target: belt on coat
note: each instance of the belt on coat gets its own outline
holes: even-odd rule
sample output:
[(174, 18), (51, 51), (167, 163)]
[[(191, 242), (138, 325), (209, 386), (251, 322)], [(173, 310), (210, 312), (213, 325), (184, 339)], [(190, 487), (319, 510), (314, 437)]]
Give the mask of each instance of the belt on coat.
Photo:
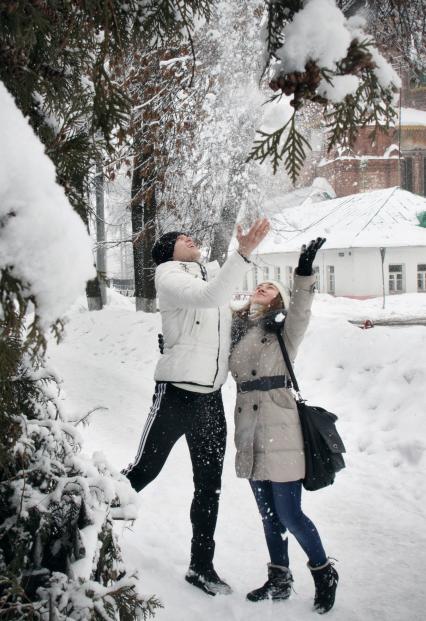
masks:
[(292, 388), (292, 383), (290, 378), (286, 375), (280, 375), (278, 376), (273, 376), (261, 377), (255, 380), (245, 381), (237, 384), (237, 393), (244, 393), (255, 390), (266, 391), (278, 388), (285, 388), (289, 389)]

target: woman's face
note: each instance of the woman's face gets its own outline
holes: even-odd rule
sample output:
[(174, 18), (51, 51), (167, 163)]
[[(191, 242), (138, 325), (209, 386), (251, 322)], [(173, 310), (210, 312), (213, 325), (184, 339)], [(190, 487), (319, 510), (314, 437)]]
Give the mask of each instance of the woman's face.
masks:
[(279, 294), (278, 289), (270, 283), (266, 282), (258, 285), (254, 291), (251, 298), (250, 303), (259, 305), (263, 307), (269, 307), (273, 301)]

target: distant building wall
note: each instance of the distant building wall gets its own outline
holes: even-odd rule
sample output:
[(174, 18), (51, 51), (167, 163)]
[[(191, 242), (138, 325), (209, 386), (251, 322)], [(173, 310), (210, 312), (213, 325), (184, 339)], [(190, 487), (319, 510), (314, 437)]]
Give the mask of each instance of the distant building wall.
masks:
[(402, 81), (401, 98), (402, 107), (408, 107), (426, 111), (426, 76), (422, 76), (421, 80), (417, 85), (412, 79), (408, 71), (400, 71)]
[(326, 178), (334, 188), (337, 197), (346, 196), (352, 194), (401, 185), (401, 168), (399, 158), (392, 157), (387, 159), (353, 158), (344, 158), (318, 164), (316, 170), (317, 176), (321, 176)]
[[(361, 298), (378, 297), (382, 295), (383, 289), (382, 262), (379, 248), (343, 248), (339, 249), (322, 250), (318, 253), (314, 266), (317, 276), (317, 288), (322, 293), (328, 293), (338, 296)], [(384, 266), (385, 294), (390, 295), (390, 286), (394, 285), (395, 293), (411, 293), (418, 292), (418, 266), (426, 266), (426, 246), (410, 247), (386, 248)], [(264, 254), (255, 258), (255, 267), (247, 275), (240, 288), (241, 291), (252, 291), (257, 284), (266, 280), (279, 280), (291, 289), (299, 256), (298, 252)]]
[[(321, 155), (318, 157), (314, 175), (324, 176), (334, 188), (338, 197), (370, 190), (398, 186), (420, 195), (426, 196), (426, 126), (413, 123), (390, 129), (388, 133), (378, 132), (372, 142), (371, 137), (372, 127), (360, 128), (357, 139), (352, 147), (343, 152), (335, 149), (327, 154), (325, 136)], [(426, 112), (426, 75), (419, 83), (414, 84), (408, 68), (403, 66), (395, 67), (402, 78), (401, 101), (402, 107)], [(398, 150), (392, 150), (393, 145), (397, 146)], [(369, 158), (359, 160), (365, 156)]]

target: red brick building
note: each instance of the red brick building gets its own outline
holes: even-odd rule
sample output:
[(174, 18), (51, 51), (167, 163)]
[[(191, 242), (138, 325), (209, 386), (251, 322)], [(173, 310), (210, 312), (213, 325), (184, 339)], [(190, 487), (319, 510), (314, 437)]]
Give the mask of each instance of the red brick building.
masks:
[(333, 187), (338, 197), (383, 188), (398, 186), (420, 195), (426, 196), (426, 75), (424, 83), (414, 84), (409, 80), (409, 74), (406, 70), (402, 75), (401, 103), (399, 119), (394, 129), (390, 130), (388, 134), (379, 133), (373, 143), (370, 137), (372, 128), (361, 128), (357, 141), (350, 150), (345, 151), (334, 149), (331, 153), (327, 153), (324, 147), (312, 170), (315, 176), (325, 177)]

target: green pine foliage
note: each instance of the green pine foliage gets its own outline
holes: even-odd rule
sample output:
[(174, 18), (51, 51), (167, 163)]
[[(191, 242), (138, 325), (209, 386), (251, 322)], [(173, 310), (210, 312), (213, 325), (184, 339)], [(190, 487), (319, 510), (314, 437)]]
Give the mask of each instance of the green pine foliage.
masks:
[[(57, 180), (63, 187), (72, 205), (87, 224), (90, 209), (89, 196), (92, 185), (92, 175), (97, 161), (112, 160), (120, 143), (131, 140), (129, 118), (132, 106), (131, 96), (110, 69), (135, 47), (140, 50), (142, 40), (149, 47), (162, 44), (169, 38), (185, 38), (190, 33), (195, 17), (209, 17), (211, 0), (150, 0), (142, 2), (138, 0), (84, 0), (77, 2), (70, 0), (0, 0), (0, 79), (14, 97), (18, 107), (28, 119), (56, 168)], [(36, 310), (32, 328), (27, 334), (28, 346), (38, 351), (45, 346), (44, 337), (38, 325), (37, 300), (25, 298), (20, 284), (10, 268), (6, 267), (1, 274), (0, 297), (9, 309), (10, 303), (19, 305), (18, 323), (32, 303)], [(5, 319), (7, 327), (16, 315), (8, 312)], [(8, 224), (0, 222), (0, 228)]]
[[(339, 62), (333, 70), (320, 66), (313, 60), (308, 61), (303, 72), (279, 73), (273, 77), (269, 85), (273, 90), (281, 93), (271, 99), (284, 95), (291, 97), (290, 105), (297, 111), (305, 106), (313, 103), (320, 107), (319, 112), (324, 118), (327, 131), (327, 144), (329, 152), (335, 146), (353, 146), (361, 127), (372, 126), (371, 140), (377, 132), (388, 130), (397, 115), (393, 104), (397, 89), (393, 84), (386, 88), (381, 85), (375, 72), (376, 66), (371, 53), (372, 42), (354, 39), (349, 47), (346, 57)], [(293, 183), (295, 183), (306, 159), (306, 154), (310, 146), (300, 131), (295, 128), (296, 115), (294, 114), (285, 125), (271, 133), (258, 131), (258, 137), (248, 158), (262, 162), (269, 158), (276, 173), (279, 162), (283, 161), (286, 171)], [(265, 70), (276, 58), (276, 52), (284, 44), (283, 29), (303, 6), (302, 0), (267, 0), (268, 15), (267, 35), (268, 62)], [(360, 84), (355, 93), (338, 102), (332, 101), (317, 91), (322, 80), (332, 85), (334, 78), (353, 74), (359, 78)], [(348, 8), (354, 4), (349, 2)], [(345, 3), (341, 3), (343, 10)]]
[[(61, 408), (57, 378), (39, 362), (36, 366), (22, 351), (19, 339), (13, 338), (7, 343), (15, 358), (13, 372), (0, 394), (0, 424), (3, 431), (0, 448), (0, 618), (8, 620), (54, 618), (58, 621), (68, 619), (79, 621), (149, 618), (161, 604), (154, 596), (145, 600), (137, 593), (136, 576), (127, 576), (109, 512), (110, 503), (120, 496), (119, 478), (102, 461), (92, 462), (81, 455), (79, 433), (75, 426), (67, 421)], [(96, 528), (97, 538), (95, 545), (85, 546), (82, 531)], [(86, 569), (76, 572), (75, 562), (84, 560)]]
[(90, 178), (88, 172), (107, 150), (110, 154), (114, 149), (114, 134), (126, 126), (130, 109), (130, 100), (119, 84), (112, 79), (108, 65), (122, 54), (129, 51), (136, 39), (146, 41), (147, 46), (161, 43), (169, 36), (190, 31), (195, 16), (209, 16), (211, 0), (154, 0), (142, 3), (137, 0), (84, 0), (77, 2), (70, 0), (0, 0), (0, 78), (15, 98), (17, 105), (29, 120), (56, 166), (59, 181), (64, 187), (73, 206), (85, 218)]
[(261, 164), (268, 158), (270, 158), (274, 174), (276, 173), (283, 158), (286, 171), (293, 183), (295, 183), (306, 158), (306, 151), (311, 148), (309, 143), (301, 133), (297, 130), (296, 123), (296, 110), (284, 126), (271, 133), (260, 131), (257, 132), (260, 138), (255, 140), (253, 148), (247, 160), (258, 160)]
[(284, 43), (283, 35), (282, 31), (287, 22), (293, 18), (294, 14), (303, 8), (303, 0), (266, 0), (267, 12), (267, 36), (266, 41), (267, 45), (267, 49), (269, 56), (275, 57), (275, 53)]
[[(112, 501), (125, 504), (126, 498), (120, 498), (120, 477), (105, 464), (86, 460), (81, 454), (79, 434), (61, 410), (56, 377), (45, 368), (43, 357), (48, 336), (37, 315), (37, 296), (28, 294), (31, 283), (21, 283), (14, 265), (1, 265), (0, 276), (0, 551), (0, 620), (44, 619), (84, 621), (148, 619), (161, 603), (155, 598), (144, 600), (138, 593), (135, 576), (127, 575), (113, 530), (109, 509)], [(111, 72), (111, 67), (132, 50), (135, 41), (151, 48), (162, 43), (170, 36), (188, 38), (195, 18), (209, 16), (210, 0), (0, 0), (0, 78), (29, 122), (55, 166), (57, 177), (73, 207), (87, 224), (92, 171), (107, 153), (112, 160), (119, 141), (130, 139), (127, 133), (132, 101)], [(82, 534), (87, 529), (95, 529), (94, 546), (86, 546)], [(8, 220), (15, 215), (10, 212), (0, 224), (0, 235), (7, 235)], [(57, 336), (62, 329), (59, 320), (52, 328)], [(77, 562), (84, 565), (85, 571), (75, 572)]]

